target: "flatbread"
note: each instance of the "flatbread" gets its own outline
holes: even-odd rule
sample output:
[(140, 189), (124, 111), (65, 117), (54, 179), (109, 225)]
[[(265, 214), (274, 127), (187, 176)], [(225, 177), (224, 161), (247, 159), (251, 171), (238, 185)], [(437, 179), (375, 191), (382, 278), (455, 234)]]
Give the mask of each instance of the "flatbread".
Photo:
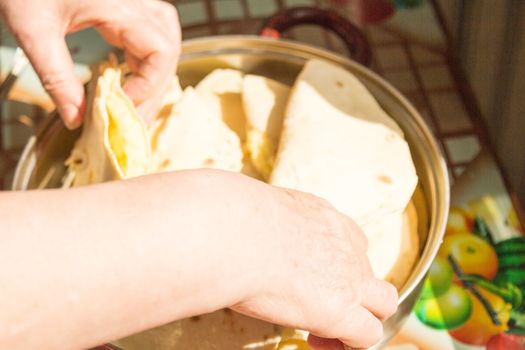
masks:
[(88, 94), (88, 109), (81, 136), (76, 143), (66, 163), (74, 174), (73, 186), (79, 186), (103, 182), (111, 180), (125, 179), (149, 173), (150, 151), (148, 137), (143, 119), (139, 116), (132, 102), (121, 88), (122, 70), (112, 62), (102, 64), (95, 72)]
[(260, 76), (252, 75), (246, 75), (243, 80), (242, 95), (243, 106), (246, 116), (246, 126), (247, 132), (246, 149), (254, 166), (262, 176), (264, 180), (268, 180), (272, 170), (281, 134), (285, 110), (288, 99), (290, 88), (285, 85), (271, 79)]
[(193, 88), (187, 87), (181, 98), (173, 107), (171, 113), (158, 122), (156, 129), (151, 134), (152, 163), (151, 169), (157, 172), (190, 169), (213, 168), (238, 172), (243, 168), (243, 153), (239, 138), (225, 123), (220, 115), (220, 111), (210, 104), (208, 100), (197, 94)]
[[(197, 94), (207, 101), (211, 108), (215, 109), (217, 113), (231, 130), (235, 132), (244, 148), (246, 140), (246, 117), (243, 106), (242, 100), (243, 78), (243, 73), (237, 70), (229, 69), (216, 69), (207, 75), (195, 88)], [(241, 173), (261, 180), (262, 176), (252, 162), (248, 154), (244, 153), (243, 164)]]
[(180, 82), (177, 76), (173, 76), (166, 92), (163, 98), (162, 106), (163, 105), (164, 106), (173, 105), (179, 101), (182, 97), (183, 93), (183, 90), (180, 84)]
[[(271, 184), (312, 193), (326, 199), (340, 211), (355, 220), (363, 229), (372, 243), (392, 247), (400, 247), (402, 214), (410, 199), (417, 183), (417, 176), (408, 145), (399, 126), (382, 109), (374, 98), (356, 77), (344, 69), (320, 60), (311, 60), (306, 64), (295, 83), (288, 104), (276, 162), (270, 180)], [(385, 278), (395, 260), (384, 257), (374, 258), (372, 264), (377, 277)], [(397, 228), (388, 234), (381, 235), (390, 224)]]
[(230, 129), (234, 131), (243, 143), (246, 139), (246, 120), (243, 108), (241, 95), (242, 89), (243, 75), (240, 71), (231, 69), (216, 69), (209, 74), (197, 85), (195, 89), (198, 94), (209, 102), (213, 107), (219, 111), (221, 117)]
[[(419, 224), (418, 215), (413, 201), (410, 201), (402, 217), (402, 230), (401, 239), (396, 260), (392, 265), (390, 271), (387, 272), (385, 279), (386, 281), (392, 283), (399, 291), (404, 286), (412, 271), (414, 266), (418, 259), (420, 252), (420, 239), (418, 230)], [(385, 250), (389, 248), (382, 245)], [(374, 246), (379, 246), (379, 244), (374, 244)]]

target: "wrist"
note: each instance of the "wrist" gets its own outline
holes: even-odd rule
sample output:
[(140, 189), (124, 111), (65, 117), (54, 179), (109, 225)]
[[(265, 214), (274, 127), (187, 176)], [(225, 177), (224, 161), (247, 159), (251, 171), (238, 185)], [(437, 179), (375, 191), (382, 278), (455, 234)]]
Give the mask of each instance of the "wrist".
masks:
[[(174, 257), (174, 263), (180, 264), (184, 271), (179, 271), (181, 283), (185, 283), (187, 288), (182, 288), (192, 292), (183, 298), (200, 299), (194, 303), (194, 310), (188, 310), (188, 316), (200, 314), (236, 304), (245, 299), (258, 288), (258, 275), (252, 271), (262, 271), (267, 257), (267, 247), (261, 244), (264, 240), (263, 226), (258, 217), (261, 209), (256, 202), (270, 202), (262, 198), (271, 187), (241, 175), (217, 170), (192, 170), (152, 176), (148, 182), (149, 187), (141, 186), (141, 190), (155, 195), (158, 199), (152, 199), (156, 203), (150, 207), (157, 230), (166, 229), (170, 246), (175, 247), (179, 255)], [(146, 198), (147, 194), (138, 194), (138, 198)]]

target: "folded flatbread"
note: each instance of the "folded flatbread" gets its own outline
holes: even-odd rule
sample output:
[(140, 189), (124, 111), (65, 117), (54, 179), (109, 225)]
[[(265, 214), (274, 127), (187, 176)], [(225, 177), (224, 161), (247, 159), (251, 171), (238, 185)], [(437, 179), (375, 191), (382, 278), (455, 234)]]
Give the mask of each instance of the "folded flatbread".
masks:
[[(243, 104), (243, 94), (244, 74), (238, 70), (228, 69), (216, 69), (206, 76), (195, 88), (196, 92), (213, 107), (229, 128), (236, 133), (243, 147), (243, 151), (246, 151), (247, 130), (246, 119), (247, 118)], [(242, 171), (241, 172), (246, 175), (259, 179), (264, 178), (257, 169), (248, 153), (244, 152)]]
[(232, 130), (237, 134), (242, 143), (246, 140), (246, 134), (245, 117), (241, 98), (243, 75), (240, 71), (231, 69), (216, 69), (206, 76), (195, 88), (196, 92), (210, 103), (219, 112), (221, 117), (228, 126)]
[(226, 124), (221, 117), (220, 110), (216, 108), (205, 98), (197, 94), (193, 88), (187, 87), (180, 99), (173, 107), (171, 113), (158, 120), (156, 127), (151, 133), (152, 164), (151, 169), (156, 172), (190, 169), (213, 168), (238, 172), (243, 168), (243, 153), (239, 138)]
[(400, 245), (396, 260), (392, 265), (390, 270), (386, 275), (385, 280), (391, 283), (400, 291), (407, 281), (420, 255), (420, 249), (421, 241), (418, 229), (420, 222), (414, 201), (412, 199), (407, 206), (402, 217), (402, 233)]
[(290, 91), (289, 87), (276, 81), (265, 77), (253, 75), (245, 75), (242, 87), (242, 97), (243, 105), (246, 116), (246, 127), (247, 131), (246, 140), (246, 149), (254, 166), (262, 176), (264, 180), (268, 180), (272, 170), (281, 134), (283, 121), (286, 105)]
[(74, 174), (73, 186), (79, 186), (119, 179), (124, 179), (149, 173), (150, 153), (149, 140), (143, 120), (138, 114), (132, 102), (124, 92), (121, 86), (122, 78), (122, 70), (113, 63), (104, 63), (96, 71), (88, 92), (88, 109), (81, 136), (76, 143), (69, 158), (66, 163)]
[[(417, 183), (417, 176), (408, 145), (400, 128), (382, 109), (370, 93), (356, 77), (344, 69), (320, 60), (312, 60), (307, 63), (295, 83), (289, 99), (276, 161), (270, 180), (271, 184), (312, 193), (328, 200), (340, 211), (352, 218), (362, 227), (371, 242), (388, 247), (400, 245), (402, 214), (410, 199)], [(386, 278), (396, 259), (378, 256), (371, 259), (372, 266), (378, 278)], [(382, 241), (373, 236), (382, 236)], [(392, 254), (400, 254), (395, 249)]]

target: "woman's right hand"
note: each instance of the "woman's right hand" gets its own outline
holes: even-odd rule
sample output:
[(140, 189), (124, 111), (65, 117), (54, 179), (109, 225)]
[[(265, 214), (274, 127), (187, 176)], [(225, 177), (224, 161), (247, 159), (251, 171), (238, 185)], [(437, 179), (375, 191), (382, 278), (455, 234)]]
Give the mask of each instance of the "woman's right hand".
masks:
[[(382, 321), (392, 315), (397, 307), (397, 291), (391, 284), (374, 278), (366, 253), (368, 239), (354, 222), (340, 213), (324, 200), (306, 193), (269, 186), (243, 176), (228, 174), (222, 186), (231, 194), (229, 199), (242, 202), (234, 212), (236, 216), (234, 233), (240, 228), (239, 234), (225, 241), (224, 252), (241, 251), (241, 257), (235, 267), (236, 273), (251, 273), (250, 282), (242, 299), (231, 307), (238, 312), (274, 323), (312, 332), (309, 341), (313, 349), (343, 349), (341, 342), (352, 348), (369, 348), (382, 338)], [(227, 205), (222, 208), (231, 212)]]

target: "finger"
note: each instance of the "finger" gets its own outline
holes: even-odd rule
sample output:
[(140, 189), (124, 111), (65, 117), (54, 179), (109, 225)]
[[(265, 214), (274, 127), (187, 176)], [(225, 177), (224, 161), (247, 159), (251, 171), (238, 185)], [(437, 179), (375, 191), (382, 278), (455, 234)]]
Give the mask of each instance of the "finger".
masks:
[(128, 30), (123, 35), (123, 46), (125, 51), (129, 51), (131, 55), (138, 58), (140, 62), (132, 78), (125, 84), (124, 89), (133, 101), (137, 104), (139, 104), (162, 90), (166, 89), (172, 76), (174, 75), (177, 60), (178, 50), (175, 43), (171, 43), (164, 39), (152, 26), (145, 28)]
[[(158, 110), (158, 106), (160, 106), (164, 97), (164, 93), (158, 93), (145, 100), (136, 106), (137, 110), (147, 123), (151, 122), (155, 117)], [(134, 56), (127, 50), (124, 54), (125, 60), (133, 74), (137, 73), (140, 66), (140, 60)]]
[[(127, 39), (123, 43), (124, 49), (127, 53), (128, 57), (135, 57), (138, 59), (134, 63), (133, 76), (124, 84), (124, 89), (135, 104), (139, 104), (158, 93), (161, 89), (164, 79), (168, 74), (169, 63), (168, 54), (163, 52), (163, 44), (153, 45), (149, 47), (139, 48), (139, 41), (147, 42), (146, 33), (149, 36), (158, 35), (149, 28), (136, 35), (128, 32)], [(157, 36), (157, 40), (152, 41), (159, 41)]]
[(383, 327), (381, 322), (369, 311), (362, 306), (358, 306), (347, 311), (342, 319), (340, 319), (337, 323), (327, 324), (325, 329), (312, 331), (315, 336), (331, 339), (339, 339), (347, 346), (351, 348), (368, 348), (380, 341), (383, 335)]
[(164, 94), (156, 94), (156, 95), (146, 100), (137, 106), (137, 110), (146, 122), (148, 124), (154, 120), (158, 112), (159, 106), (161, 106), (162, 102), (164, 98)]
[(161, 30), (167, 30), (169, 37), (171, 37), (171, 40), (176, 40), (180, 35), (180, 28), (178, 18), (178, 14), (176, 9), (173, 5), (169, 3), (164, 1), (155, 0), (153, 1), (147, 1), (146, 4), (151, 11), (155, 17), (155, 23), (160, 19), (162, 26)]
[(398, 294), (396, 288), (389, 283), (378, 279), (369, 279), (365, 288), (362, 299), (361, 305), (367, 309), (379, 319), (384, 321), (396, 312), (398, 304)]
[(358, 308), (356, 314), (348, 317), (353, 319), (348, 321), (347, 329), (343, 324), (342, 334), (336, 338), (341, 340), (347, 347), (354, 349), (366, 349), (373, 346), (380, 341), (383, 336), (383, 325), (371, 312), (363, 308)]
[(83, 86), (80, 80), (75, 74), (72, 60), (64, 39), (58, 32), (54, 34), (48, 34), (45, 41), (40, 38), (36, 38), (33, 34), (19, 38), (20, 42), (32, 65), (39, 77), (44, 88), (51, 97), (55, 104), (66, 126), (71, 129), (78, 127), (82, 121), (85, 104), (85, 99)]
[(129, 52), (133, 56), (137, 58), (140, 62), (131, 79), (125, 84), (124, 89), (136, 105), (166, 89), (170, 80), (175, 73), (175, 69), (179, 51), (179, 40), (167, 36), (155, 25), (145, 18), (141, 23), (126, 23), (120, 35), (121, 43), (124, 50)]

